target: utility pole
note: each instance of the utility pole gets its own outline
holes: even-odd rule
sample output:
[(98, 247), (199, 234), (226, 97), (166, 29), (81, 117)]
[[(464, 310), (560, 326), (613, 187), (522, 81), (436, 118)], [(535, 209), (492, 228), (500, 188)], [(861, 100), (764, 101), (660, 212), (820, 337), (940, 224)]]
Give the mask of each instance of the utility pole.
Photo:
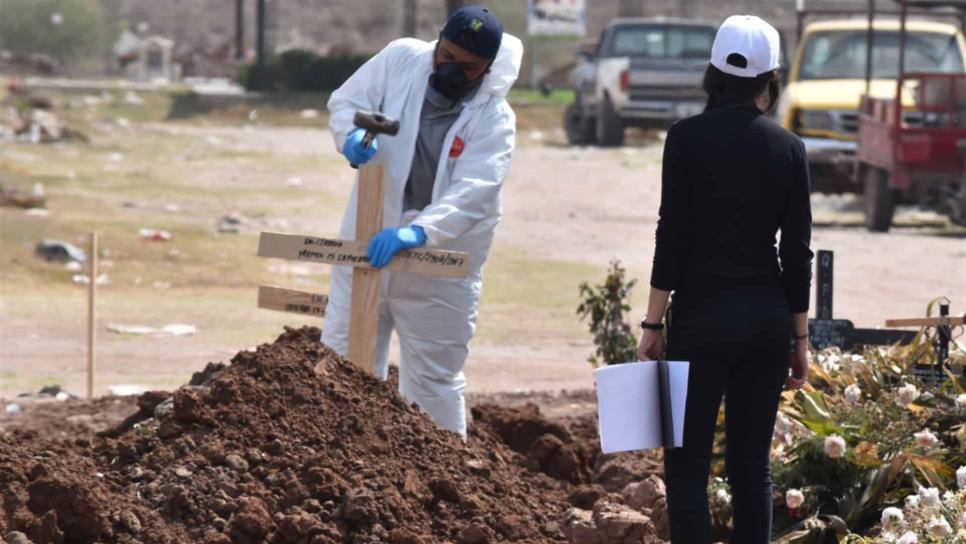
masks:
[(236, 60), (244, 60), (244, 6), (245, 0), (236, 0), (236, 24), (235, 33), (236, 49), (235, 56)]
[(256, 21), (257, 28), (256, 39), (257, 65), (265, 65), (265, 37), (266, 15), (266, 0), (257, 0)]
[(447, 17), (457, 10), (464, 6), (464, 0), (447, 0)]
[(644, 15), (644, 4), (643, 0), (619, 0), (618, 17), (640, 17)]
[(418, 29), (417, 27), (418, 15), (418, 0), (405, 0), (404, 7), (403, 23), (404, 23), (403, 33), (404, 37), (416, 37)]

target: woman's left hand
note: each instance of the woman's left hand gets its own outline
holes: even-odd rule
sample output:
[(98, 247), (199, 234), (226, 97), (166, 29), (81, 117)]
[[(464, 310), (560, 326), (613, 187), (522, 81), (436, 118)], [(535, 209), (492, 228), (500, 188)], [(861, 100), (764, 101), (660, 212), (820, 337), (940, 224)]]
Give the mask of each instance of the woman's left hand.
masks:
[(640, 342), (637, 352), (637, 357), (639, 361), (658, 360), (663, 358), (665, 349), (665, 340), (661, 331), (647, 329), (643, 329)]

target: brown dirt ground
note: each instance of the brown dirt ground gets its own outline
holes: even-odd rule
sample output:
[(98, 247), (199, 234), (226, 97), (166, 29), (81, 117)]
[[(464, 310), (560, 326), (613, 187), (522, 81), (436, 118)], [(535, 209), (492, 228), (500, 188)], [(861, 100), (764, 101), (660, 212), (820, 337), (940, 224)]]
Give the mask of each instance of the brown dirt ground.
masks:
[[(106, 398), (93, 401), (27, 402), (21, 415), (0, 417), (0, 535), (20, 530), (36, 543), (139, 542), (419, 543), (563, 542), (562, 525), (571, 502), (589, 508), (599, 499), (657, 471), (657, 460), (645, 454), (602, 456), (599, 451), (590, 394), (544, 395), (536, 399), (572, 415), (548, 419), (522, 397), (475, 398), (469, 441), (440, 430), (397, 394), (393, 382), (380, 382), (351, 365), (318, 342), (318, 328), (287, 329), (275, 342), (237, 353), (229, 365), (210, 364), (176, 392), (149, 392), (138, 398)], [(574, 415), (573, 407), (584, 406), (583, 414)]]

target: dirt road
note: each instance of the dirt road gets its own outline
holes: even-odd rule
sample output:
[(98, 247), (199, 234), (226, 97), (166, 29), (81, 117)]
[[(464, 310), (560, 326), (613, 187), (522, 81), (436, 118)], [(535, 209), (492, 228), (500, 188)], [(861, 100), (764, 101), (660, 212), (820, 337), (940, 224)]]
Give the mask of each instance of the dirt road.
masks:
[[(504, 194), (505, 215), (487, 268), (478, 337), (473, 343), (467, 369), (471, 392), (574, 389), (592, 387), (592, 369), (585, 359), (593, 350), (589, 335), (575, 317), (577, 282), (599, 281), (609, 260), (620, 259), (640, 282), (634, 294), (632, 320), (638, 317), (646, 295), (660, 192), (660, 141), (617, 150), (570, 148), (555, 142), (559, 135), (522, 132)], [(922, 316), (930, 299), (945, 295), (954, 301), (954, 313), (966, 311), (966, 239), (962, 233), (938, 235), (927, 229), (906, 226), (887, 234), (870, 234), (859, 228), (820, 225), (855, 221), (854, 203), (816, 197), (813, 248), (836, 251), (835, 312), (865, 327), (880, 326), (885, 318)], [(165, 124), (142, 127), (124, 138), (152, 138), (172, 135), (193, 142), (219, 141), (219, 156), (241, 157), (253, 151), (290, 167), (264, 174), (247, 162), (220, 162), (217, 170), (198, 157), (184, 166), (205, 190), (220, 183), (242, 188), (268, 176), (299, 175), (304, 182), (295, 197), (259, 199), (266, 217), (284, 217), (288, 232), (335, 232), (353, 175), (332, 148), (328, 134), (320, 130), (268, 128), (201, 128)], [(150, 386), (173, 386), (209, 361), (217, 361), (255, 343), (272, 339), (284, 324), (307, 323), (296, 317), (253, 309), (253, 287), (240, 278), (232, 291), (217, 299), (218, 288), (182, 289), (181, 299), (158, 292), (151, 304), (158, 311), (197, 324), (204, 335), (175, 340), (122, 338), (102, 334), (100, 392), (110, 383), (145, 383)], [(78, 288), (59, 300), (39, 289), (27, 292), (10, 285), (0, 288), (0, 375), (17, 376), (0, 385), (0, 396), (10, 396), (54, 380), (81, 394), (83, 381), (83, 298)], [(105, 289), (105, 304), (113, 305), (116, 317), (136, 318), (144, 309), (135, 302)], [(196, 195), (183, 198), (186, 218), (207, 205)], [(921, 214), (902, 209), (899, 223), (922, 223)], [(317, 207), (293, 213), (298, 197)], [(0, 158), (16, 163), (20, 151), (0, 151)], [(228, 268), (211, 273), (231, 280), (233, 272)], [(176, 306), (185, 297), (197, 297), (198, 303)], [(122, 194), (109, 203), (121, 207)], [(300, 283), (319, 284), (309, 276)], [(260, 326), (258, 337), (247, 332)]]

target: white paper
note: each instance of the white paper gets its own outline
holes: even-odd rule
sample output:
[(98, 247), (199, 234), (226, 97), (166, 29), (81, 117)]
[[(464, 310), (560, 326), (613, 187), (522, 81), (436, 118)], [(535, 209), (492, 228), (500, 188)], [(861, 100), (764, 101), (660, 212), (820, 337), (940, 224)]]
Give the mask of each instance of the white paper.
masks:
[[(607, 453), (663, 447), (661, 427), (661, 417), (658, 366), (655, 361), (648, 361), (613, 365), (600, 368), (595, 371), (598, 399), (599, 433), (603, 453)], [(671, 388), (673, 426), (675, 446), (680, 447), (683, 443), (684, 418), (686, 403), (689, 362), (669, 361), (669, 380)]]

